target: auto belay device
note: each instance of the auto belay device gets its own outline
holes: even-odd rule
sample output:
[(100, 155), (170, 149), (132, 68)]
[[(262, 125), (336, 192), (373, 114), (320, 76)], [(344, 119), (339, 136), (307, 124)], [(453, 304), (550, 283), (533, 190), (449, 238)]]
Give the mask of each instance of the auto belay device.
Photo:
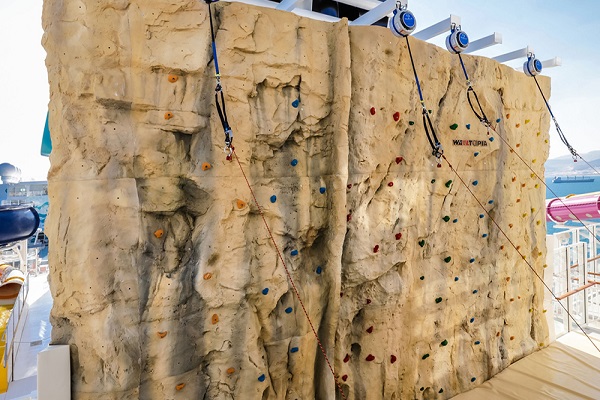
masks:
[(523, 70), (525, 74), (531, 77), (537, 76), (541, 73), (543, 66), (542, 67), (542, 62), (538, 59), (537, 59), (533, 53), (529, 53), (527, 61), (523, 64)]
[(408, 10), (406, 4), (403, 5), (399, 0), (396, 5), (396, 8), (393, 12), (393, 16), (388, 21), (388, 26), (391, 30), (394, 35), (400, 37), (407, 37), (415, 30), (416, 26), (416, 20), (414, 14)]
[(446, 41), (446, 46), (449, 52), (456, 54), (459, 54), (466, 50), (469, 44), (469, 39), (467, 34), (463, 31), (462, 31), (460, 26), (453, 24), (452, 26), (450, 35), (447, 36)]

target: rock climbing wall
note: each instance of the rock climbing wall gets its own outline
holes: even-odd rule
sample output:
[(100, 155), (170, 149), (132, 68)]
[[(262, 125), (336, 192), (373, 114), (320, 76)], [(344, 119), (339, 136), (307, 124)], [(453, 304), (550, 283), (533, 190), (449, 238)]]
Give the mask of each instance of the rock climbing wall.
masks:
[[(44, 0), (44, 38), (51, 91), (50, 124), (54, 146), (49, 177), (50, 210), (47, 229), (51, 243), (52, 343), (71, 345), (73, 398), (80, 399), (332, 399), (447, 398), (477, 385), (547, 342), (542, 287), (532, 272), (543, 273), (545, 255), (544, 192), (534, 173), (542, 175), (547, 152), (549, 118), (530, 78), (486, 58), (463, 57), (487, 116), (495, 122), (489, 133), (474, 116), (466, 101), (466, 82), (456, 58), (440, 48), (410, 38), (427, 105), (447, 158), (437, 162), (431, 155), (422, 124), (421, 109), (405, 42), (381, 27), (349, 27), (346, 20), (334, 24), (302, 18), (294, 14), (233, 3), (214, 4), (218, 51), (229, 121), (234, 131), (235, 156), (228, 162), (214, 97), (215, 83), (207, 4), (193, 0), (90, 0), (74, 1)], [(542, 87), (549, 92), (549, 80), (541, 78)]]

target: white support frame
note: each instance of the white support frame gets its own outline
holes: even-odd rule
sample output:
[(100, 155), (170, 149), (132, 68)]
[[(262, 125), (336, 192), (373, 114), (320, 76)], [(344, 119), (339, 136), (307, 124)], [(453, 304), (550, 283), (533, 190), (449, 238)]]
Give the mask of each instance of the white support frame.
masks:
[(498, 44), (502, 44), (502, 33), (495, 32), (488, 36), (472, 41), (469, 45), (467, 49), (462, 52), (464, 53), (471, 53), (493, 46)]
[(554, 57), (554, 58), (542, 61), (542, 67), (545, 68), (551, 68), (555, 67), (560, 66), (562, 65), (562, 61), (560, 57)]
[(428, 27), (412, 35), (413, 36), (418, 39), (426, 41), (442, 34), (450, 30), (453, 24), (458, 26), (461, 25), (461, 17), (451, 14), (448, 18), (435, 24)]
[(522, 58), (526, 57), (530, 53), (534, 53), (533, 48), (528, 45), (527, 47), (507, 53), (494, 57), (492, 59), (498, 62), (503, 63), (520, 58)]
[[(361, 16), (348, 24), (352, 26), (371, 25), (392, 12), (396, 7), (396, 0), (387, 0), (382, 3), (376, 7)], [(403, 0), (405, 2), (407, 1)]]

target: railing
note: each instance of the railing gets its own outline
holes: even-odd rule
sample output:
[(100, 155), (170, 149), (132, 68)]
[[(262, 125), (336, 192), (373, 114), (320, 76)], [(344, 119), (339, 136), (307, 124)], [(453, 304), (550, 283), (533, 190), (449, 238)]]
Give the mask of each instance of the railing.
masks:
[(27, 273), (22, 287), (16, 299), (4, 332), (4, 339), (5, 347), (2, 361), (3, 367), (7, 368), (7, 374), (8, 382), (12, 381), (14, 376), (13, 375), (14, 360), (18, 350), (14, 348), (20, 344), (20, 342), (15, 342), (17, 330), (19, 326), (27, 298), (30, 283), (28, 274)]

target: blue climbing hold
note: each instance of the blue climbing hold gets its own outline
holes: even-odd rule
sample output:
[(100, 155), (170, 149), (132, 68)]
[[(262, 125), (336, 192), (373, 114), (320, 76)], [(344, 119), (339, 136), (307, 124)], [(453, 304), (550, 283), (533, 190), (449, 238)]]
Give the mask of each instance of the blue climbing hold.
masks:
[(484, 214), (480, 214), (479, 217), (480, 219), (484, 218)]
[(266, 378), (264, 374), (262, 374), (258, 377), (258, 381), (260, 382), (264, 382)]
[(263, 296), (264, 295), (267, 295), (269, 291), (269, 290), (268, 288), (264, 288), (262, 291)]
[(475, 262), (475, 258), (472, 258), (468, 261), (471, 263)]
[(488, 236), (487, 233), (485, 233), (481, 236), (484, 238), (486, 238)]
[(476, 318), (471, 318), (470, 321), (470, 323), (473, 323), (475, 319)]
[(292, 104), (292, 105), (294, 108), (298, 108), (300, 102), (299, 99), (297, 99), (293, 101)]
[(290, 350), (291, 353), (295, 353), (298, 352), (299, 348), (298, 350), (298, 347), (292, 347)]
[(292, 256), (297, 256), (298, 254), (298, 250), (294, 249), (296, 250), (292, 250), (291, 253)]
[(479, 342), (478, 340), (474, 342), (475, 345), (479, 345), (480, 344), (480, 340)]
[(275, 203), (277, 199), (277, 196), (276, 195), (272, 195), (270, 198), (270, 202), (273, 203)]
[(476, 289), (475, 290), (474, 289), (472, 293), (474, 294), (477, 294), (478, 292), (478, 290)]
[(318, 274), (321, 274), (322, 272), (322, 267), (320, 266), (318, 266), (316, 270), (317, 275)]
[(491, 142), (495, 141), (494, 140), (494, 137), (490, 137), (489, 140)]
[(472, 124), (466, 124), (466, 128), (469, 129), (470, 129), (471, 125)]
[(481, 153), (478, 152), (474, 152), (474, 156), (476, 157)]
[(476, 180), (475, 180), (471, 183), (475, 186), (479, 185), (478, 184), (478, 181)]
[(458, 221), (457, 217), (456, 219), (453, 220), (453, 223), (457, 223)]
[(298, 164), (298, 160), (297, 159), (293, 159), (290, 164), (293, 166), (296, 166)]
[(285, 311), (288, 315), (289, 314), (293, 311), (293, 308), (291, 307), (289, 307), (285, 309)]
[(498, 124), (501, 120), (501, 118), (497, 118), (496, 121)]
[(324, 187), (320, 187), (319, 191), (320, 191), (321, 194), (324, 194), (326, 192), (326, 188)]
[(489, 199), (488, 204), (493, 204), (494, 202), (494, 200), (490, 200)]
[(459, 279), (459, 277), (455, 277), (454, 280), (454, 281), (458, 281)]
[(473, 377), (471, 378), (471, 382), (473, 382), (477, 379), (474, 377)]

